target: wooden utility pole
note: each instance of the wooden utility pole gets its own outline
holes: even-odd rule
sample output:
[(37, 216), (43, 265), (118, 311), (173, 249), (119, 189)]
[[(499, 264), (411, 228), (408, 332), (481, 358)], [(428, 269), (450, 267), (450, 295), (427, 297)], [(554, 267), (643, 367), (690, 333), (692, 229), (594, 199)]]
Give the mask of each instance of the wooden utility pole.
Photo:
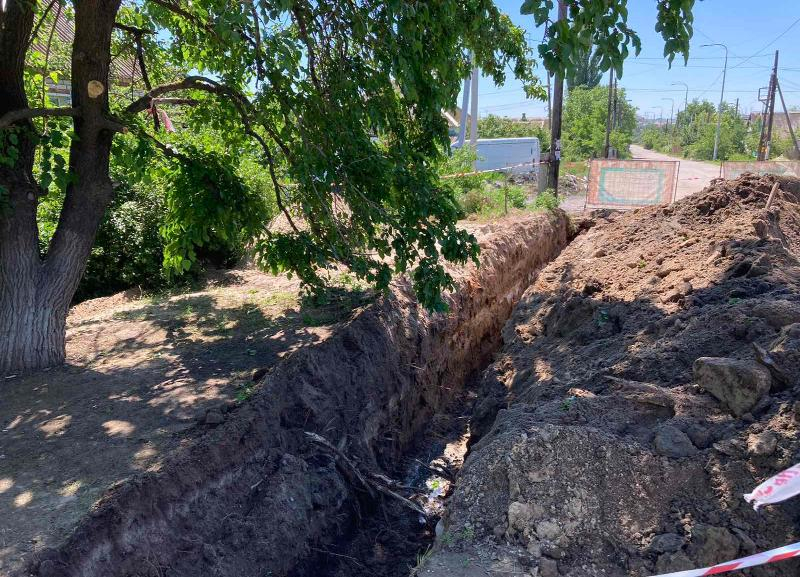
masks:
[(779, 82), (776, 76), (776, 84), (777, 90), (781, 100), (782, 107), (784, 111), (785, 117), (787, 122), (787, 126), (795, 148), (796, 153), (800, 156), (800, 146), (798, 146), (798, 141), (792, 125), (791, 117), (786, 106), (785, 102)]
[(777, 70), (778, 66), (779, 52), (775, 51), (774, 65), (770, 81), (767, 99), (765, 109), (766, 117), (763, 122), (762, 127), (761, 140), (759, 146), (759, 150), (758, 161), (764, 161), (769, 159), (771, 143), (775, 102), (775, 97), (777, 82)]
[(613, 93), (614, 81), (614, 70), (612, 67), (609, 72), (608, 102), (607, 109), (606, 130), (605, 135), (604, 158), (608, 159), (610, 155), (610, 140), (612, 116)]
[(620, 122), (620, 112), (618, 93), (618, 82), (615, 77), (614, 84), (614, 102), (613, 109), (612, 128), (615, 129), (619, 126)]
[[(551, 100), (552, 96), (551, 91), (551, 75), (549, 71), (546, 71), (547, 91), (547, 127), (548, 131), (552, 131), (552, 107)], [(545, 26), (543, 41), (547, 38), (549, 27), (549, 21)]]
[(551, 101), (552, 97), (551, 88), (551, 74), (547, 71), (547, 112), (548, 116), (547, 125), (548, 131), (552, 131), (552, 105)]
[[(548, 168), (548, 186), (557, 193), (561, 153), (562, 113), (564, 78), (564, 70), (558, 70), (555, 74), (553, 93), (551, 138), (550, 155), (550, 160)], [(566, 20), (566, 5), (564, 0), (558, 0), (558, 21)]]

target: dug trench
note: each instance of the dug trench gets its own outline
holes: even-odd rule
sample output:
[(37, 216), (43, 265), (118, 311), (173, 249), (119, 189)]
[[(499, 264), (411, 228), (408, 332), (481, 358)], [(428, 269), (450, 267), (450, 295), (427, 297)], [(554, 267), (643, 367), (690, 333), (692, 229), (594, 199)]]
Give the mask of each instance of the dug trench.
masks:
[[(715, 180), (703, 191), (669, 206), (595, 215), (596, 224), (573, 241), (542, 273), (521, 299), (503, 330), (504, 344), (491, 366), (482, 373), (470, 426), (470, 449), (444, 513), (435, 545), (415, 572), (426, 577), (467, 577), (511, 575), (522, 577), (642, 577), (706, 567), (796, 542), (800, 534), (800, 510), (795, 499), (756, 510), (743, 497), (763, 481), (800, 461), (800, 179), (745, 175), (733, 181)], [(744, 572), (755, 577), (788, 577), (800, 574), (800, 559), (786, 559)]]
[[(358, 311), (325, 342), (295, 351), (266, 374), (249, 399), (232, 407), (205, 432), (169, 456), (158, 469), (133, 476), (108, 490), (61, 545), (39, 550), (27, 560), (21, 574), (51, 577), (218, 575), (222, 576), (401, 575), (409, 573), (418, 555), (432, 539), (440, 499), (463, 454), (467, 417), (474, 395), (466, 384), (486, 366), (501, 344), (500, 332), (513, 307), (541, 269), (565, 247), (571, 235), (568, 216), (560, 212), (513, 217), (475, 230), (481, 246), (481, 265), (452, 269), (457, 287), (447, 296), (449, 314), (429, 314), (418, 306), (406, 279), (396, 280), (388, 294)], [(419, 498), (420, 489), (427, 491), (427, 498)]]

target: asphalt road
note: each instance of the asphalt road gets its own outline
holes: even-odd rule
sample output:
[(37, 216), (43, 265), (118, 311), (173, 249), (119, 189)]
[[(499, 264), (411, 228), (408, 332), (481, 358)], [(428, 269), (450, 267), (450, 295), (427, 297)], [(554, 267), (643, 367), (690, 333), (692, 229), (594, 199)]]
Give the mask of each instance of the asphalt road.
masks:
[(699, 191), (708, 185), (711, 180), (720, 176), (720, 171), (719, 167), (709, 163), (678, 158), (649, 150), (637, 145), (631, 145), (630, 149), (634, 159), (680, 161), (676, 199), (680, 199)]

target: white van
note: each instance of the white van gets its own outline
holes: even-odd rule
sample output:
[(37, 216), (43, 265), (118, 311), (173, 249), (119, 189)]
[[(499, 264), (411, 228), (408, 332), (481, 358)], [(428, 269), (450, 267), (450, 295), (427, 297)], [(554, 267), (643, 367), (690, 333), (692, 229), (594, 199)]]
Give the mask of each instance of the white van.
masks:
[(539, 173), (539, 168), (541, 152), (539, 139), (535, 137), (522, 137), (518, 138), (477, 139), (477, 151), (478, 159), (476, 163), (476, 171), (498, 170), (509, 167), (505, 172), (509, 174)]

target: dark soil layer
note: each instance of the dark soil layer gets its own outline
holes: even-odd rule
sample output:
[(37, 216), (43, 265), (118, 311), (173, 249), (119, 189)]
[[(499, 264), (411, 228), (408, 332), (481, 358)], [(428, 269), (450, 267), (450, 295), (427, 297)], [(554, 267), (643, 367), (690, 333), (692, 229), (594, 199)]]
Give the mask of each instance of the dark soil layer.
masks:
[[(389, 295), (361, 311), (321, 344), (297, 351), (268, 374), (249, 400), (209, 423), (209, 432), (169, 457), (159, 470), (140, 474), (108, 491), (62, 546), (40, 551), (29, 561), (29, 572), (42, 577), (221, 575), (229, 576), (321, 574), (335, 548), (351, 537), (359, 519), (366, 519), (386, 501), (360, 482), (356, 471), (393, 474), (420, 430), (429, 425), (435, 413), (459, 395), (468, 376), (486, 364), (499, 344), (499, 333), (514, 304), (542, 266), (557, 255), (567, 241), (567, 220), (564, 214), (518, 217), (481, 230), (482, 266), (455, 271), (459, 287), (449, 298), (450, 314), (429, 315), (418, 307), (405, 281), (396, 282)], [(315, 433), (331, 443), (330, 448), (311, 440), (307, 432)]]
[[(503, 331), (505, 345), (496, 362), (483, 374), (482, 390), (472, 423), (473, 443), (445, 516), (437, 551), (418, 574), (435, 577), (509, 574), (546, 577), (639, 577), (706, 566), (799, 540), (800, 514), (797, 499), (756, 512), (741, 498), (763, 480), (800, 460), (800, 200), (800, 180), (783, 180), (772, 208), (764, 208), (775, 178), (746, 176), (734, 181), (717, 181), (704, 191), (667, 207), (655, 207), (623, 214), (597, 213), (595, 226), (580, 234), (525, 294)], [(755, 577), (799, 575), (800, 564), (794, 560), (750, 570)]]

